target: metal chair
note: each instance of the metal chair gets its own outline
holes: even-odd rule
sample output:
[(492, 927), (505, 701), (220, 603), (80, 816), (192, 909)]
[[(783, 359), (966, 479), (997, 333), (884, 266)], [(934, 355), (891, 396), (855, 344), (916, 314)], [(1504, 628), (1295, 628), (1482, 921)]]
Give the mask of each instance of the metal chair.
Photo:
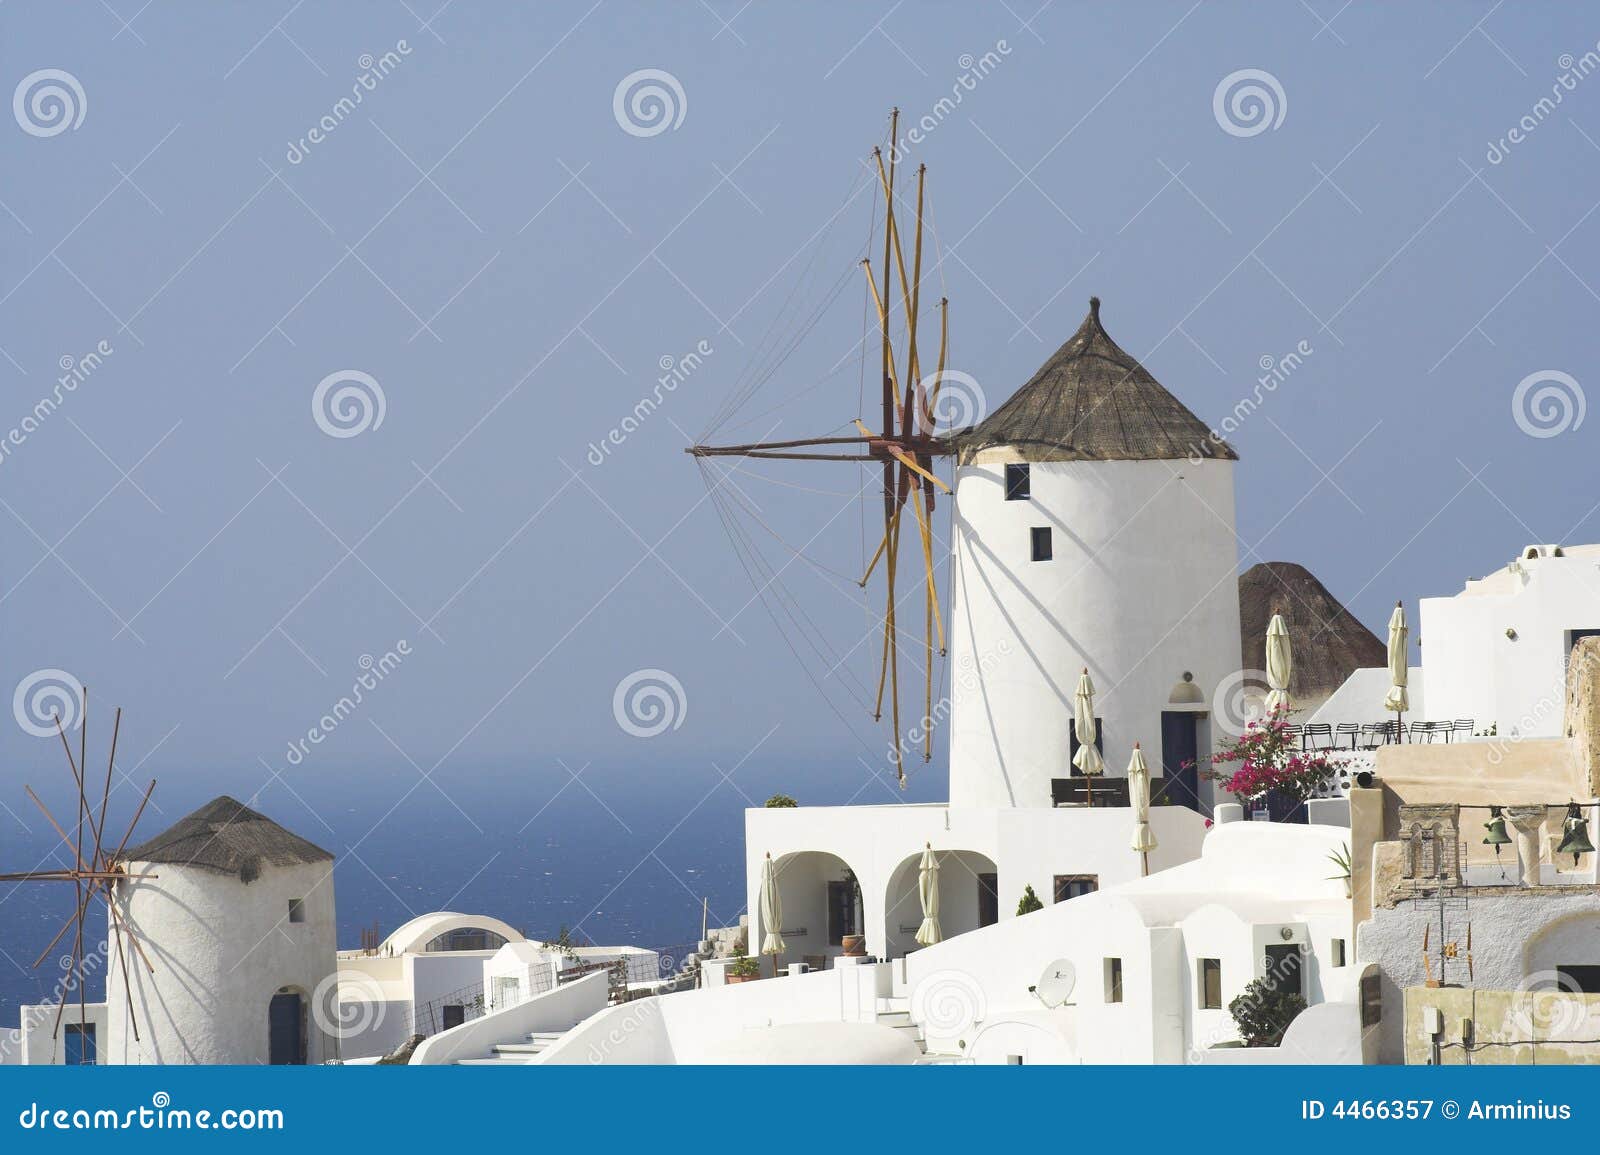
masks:
[(1342, 741), (1345, 737), (1349, 737), (1349, 745), (1351, 750), (1358, 749), (1357, 743), (1363, 731), (1361, 724), (1350, 722), (1336, 724), (1337, 741)]
[(1324, 750), (1331, 749), (1334, 744), (1332, 726), (1328, 723), (1307, 723), (1302, 728), (1302, 748), (1308, 750)]
[(1470, 719), (1458, 718), (1453, 721), (1451, 725), (1452, 732), (1459, 735), (1470, 737), (1475, 732), (1475, 719)]

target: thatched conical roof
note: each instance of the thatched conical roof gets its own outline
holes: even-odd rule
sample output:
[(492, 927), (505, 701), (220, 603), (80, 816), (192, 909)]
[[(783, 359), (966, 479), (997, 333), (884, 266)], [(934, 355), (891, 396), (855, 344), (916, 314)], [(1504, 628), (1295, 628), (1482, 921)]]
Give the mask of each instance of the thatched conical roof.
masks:
[(956, 436), (961, 461), (968, 461), (983, 448), (1014, 446), (1027, 461), (1188, 459), (1196, 456), (1236, 461), (1238, 455), (1133, 358), (1111, 339), (1100, 322), (1099, 298), (1090, 298), (1090, 311), (1075, 334), (1003, 405), (983, 421)]
[(264, 865), (289, 866), (334, 860), (332, 855), (230, 797), (222, 795), (186, 816), (165, 831), (123, 853), (122, 861), (196, 866), (237, 876), (247, 883), (259, 876)]
[(1258, 670), (1265, 669), (1265, 635), (1273, 614), (1282, 614), (1290, 635), (1293, 659), (1290, 693), (1298, 701), (1314, 702), (1330, 695), (1355, 669), (1386, 665), (1386, 645), (1341, 604), (1305, 566), (1286, 562), (1263, 562), (1252, 567), (1239, 578), (1240, 618), (1244, 668)]

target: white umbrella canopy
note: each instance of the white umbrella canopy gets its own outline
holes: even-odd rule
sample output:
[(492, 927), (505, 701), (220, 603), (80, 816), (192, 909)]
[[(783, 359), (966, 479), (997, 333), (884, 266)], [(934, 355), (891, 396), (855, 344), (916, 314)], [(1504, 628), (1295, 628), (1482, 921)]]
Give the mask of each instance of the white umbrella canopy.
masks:
[(1388, 623), (1388, 640), (1387, 653), (1391, 684), (1385, 702), (1385, 709), (1402, 714), (1410, 708), (1407, 690), (1408, 664), (1407, 642), (1408, 630), (1403, 605), (1398, 601)]
[(1293, 670), (1292, 646), (1288, 630), (1281, 614), (1273, 614), (1266, 634), (1265, 657), (1269, 691), (1265, 705), (1269, 713), (1292, 708), (1292, 700), (1288, 690)]
[(928, 946), (942, 941), (942, 931), (939, 921), (940, 891), (939, 884), (939, 865), (930, 843), (925, 846), (919, 869), (918, 888), (923, 914), (923, 919), (914, 939), (919, 945)]
[[(1159, 846), (1149, 822), (1150, 802), (1150, 772), (1140, 746), (1137, 742), (1133, 749), (1127, 772), (1131, 805), (1135, 824), (1130, 847), (1143, 856)], [(1145, 866), (1147, 872), (1149, 867), (1146, 861)]]
[(1072, 759), (1072, 763), (1084, 776), (1096, 776), (1103, 773), (1104, 765), (1101, 754), (1096, 744), (1096, 729), (1094, 709), (1095, 688), (1088, 671), (1085, 667), (1076, 686), (1074, 727), (1078, 748)]
[(782, 906), (776, 878), (776, 869), (769, 851), (764, 862), (760, 897), (761, 919), (767, 930), (759, 953), (779, 956), (786, 950), (786, 944), (781, 936)]

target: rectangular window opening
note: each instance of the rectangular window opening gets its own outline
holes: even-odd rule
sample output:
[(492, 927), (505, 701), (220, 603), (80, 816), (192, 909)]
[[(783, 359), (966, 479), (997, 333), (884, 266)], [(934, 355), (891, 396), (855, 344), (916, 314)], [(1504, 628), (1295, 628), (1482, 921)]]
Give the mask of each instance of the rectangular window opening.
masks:
[(1332, 966), (1336, 968), (1347, 966), (1346, 947), (1346, 940), (1342, 938), (1333, 938), (1332, 943)]
[(1221, 1010), (1222, 1004), (1221, 961), (1214, 958), (1201, 958), (1198, 963), (1199, 1005), (1201, 1009)]
[(1031, 557), (1034, 562), (1039, 562), (1052, 560), (1053, 554), (1051, 527), (1032, 527), (1031, 532)]
[(1098, 876), (1090, 874), (1074, 874), (1072, 875), (1056, 875), (1053, 880), (1054, 902), (1059, 903), (1097, 891), (1098, 887)]
[(1105, 1001), (1109, 1004), (1119, 1004), (1123, 1002), (1123, 966), (1121, 957), (1106, 957), (1104, 961)]
[(1031, 487), (1030, 468), (1028, 464), (1006, 464), (1005, 469), (1005, 498), (1008, 501), (1031, 499)]
[(288, 922), (297, 924), (306, 922), (306, 915), (303, 899), (290, 899), (288, 903)]

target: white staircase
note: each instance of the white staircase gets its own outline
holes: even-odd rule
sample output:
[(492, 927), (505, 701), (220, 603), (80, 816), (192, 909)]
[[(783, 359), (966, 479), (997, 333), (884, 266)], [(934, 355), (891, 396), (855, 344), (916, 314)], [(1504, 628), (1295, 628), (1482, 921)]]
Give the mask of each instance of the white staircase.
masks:
[(916, 1044), (922, 1056), (916, 1061), (918, 1065), (969, 1064), (971, 1060), (959, 1052), (938, 1052), (929, 1050), (924, 1029), (911, 1018), (910, 1001), (907, 997), (878, 998), (875, 1018), (877, 1023), (907, 1034)]
[(535, 1032), (528, 1035), (525, 1042), (500, 1043), (493, 1046), (489, 1057), (457, 1060), (455, 1065), (487, 1066), (526, 1065), (534, 1062), (537, 1056), (547, 1049), (562, 1037), (563, 1032)]

